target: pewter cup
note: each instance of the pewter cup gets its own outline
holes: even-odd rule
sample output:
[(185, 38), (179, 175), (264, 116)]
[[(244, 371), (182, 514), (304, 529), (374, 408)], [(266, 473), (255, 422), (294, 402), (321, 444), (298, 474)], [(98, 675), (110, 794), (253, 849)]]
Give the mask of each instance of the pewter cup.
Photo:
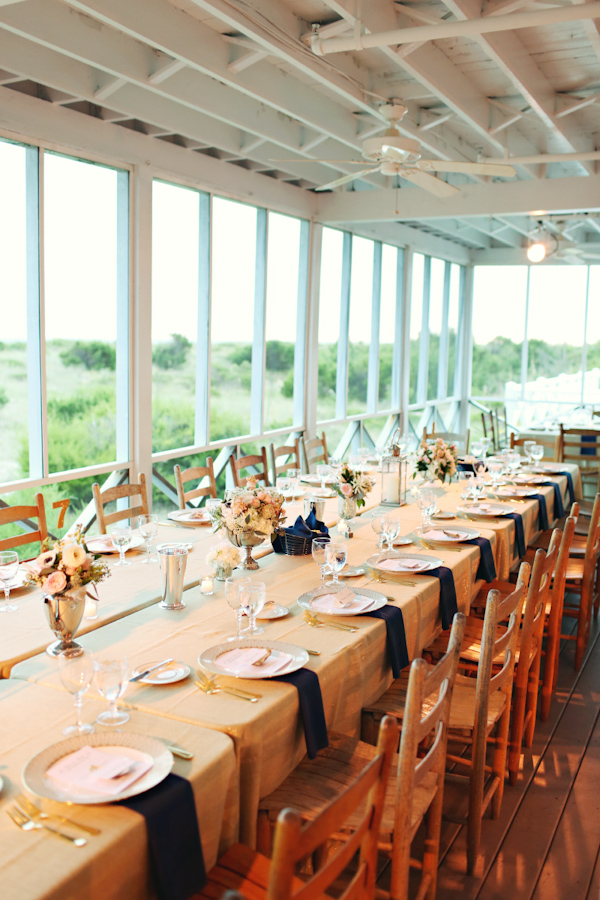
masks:
[(324, 517), (325, 499), (321, 499), (316, 497), (308, 497), (304, 499), (304, 519), (306, 520), (313, 510), (317, 521), (324, 522)]
[(182, 598), (188, 550), (179, 544), (163, 544), (158, 550), (162, 579), (162, 599), (159, 606), (165, 609), (176, 610), (186, 608)]
[(73, 636), (76, 632), (83, 616), (85, 605), (85, 588), (80, 588), (76, 590), (55, 595), (44, 595), (44, 606), (50, 627), (57, 640), (47, 647), (46, 651), (50, 656), (71, 658), (84, 654), (84, 649), (80, 644), (73, 640)]

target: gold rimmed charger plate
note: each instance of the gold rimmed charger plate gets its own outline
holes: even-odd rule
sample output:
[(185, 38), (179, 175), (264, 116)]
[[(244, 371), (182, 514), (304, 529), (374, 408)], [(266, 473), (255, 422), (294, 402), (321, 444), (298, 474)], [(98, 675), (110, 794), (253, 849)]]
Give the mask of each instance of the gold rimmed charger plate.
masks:
[[(381, 554), (375, 554), (367, 559), (367, 563), (373, 570), (386, 576), (398, 576), (403, 578), (415, 575), (425, 575), (428, 571), (444, 564), (442, 559), (437, 557), (419, 553), (404, 553), (397, 551), (385, 551)], [(427, 568), (418, 569), (418, 570), (406, 568), (394, 570), (382, 567), (378, 564), (383, 560), (388, 559), (404, 559), (417, 559), (428, 563)]]
[[(258, 680), (289, 674), (301, 668), (308, 662), (309, 654), (302, 648), (290, 643), (265, 639), (248, 637), (224, 642), (207, 649), (199, 655), (198, 660), (201, 667), (215, 674), (235, 678)], [(292, 660), (283, 668), (271, 674), (263, 674), (259, 666), (256, 667), (256, 673), (239, 675), (218, 663), (218, 657), (232, 650), (245, 647), (267, 649), (271, 651), (271, 655), (277, 656), (278, 654), (285, 653), (292, 656)]]
[(355, 590), (356, 596), (372, 600), (372, 605), (365, 609), (353, 611), (342, 607), (326, 611), (314, 606), (313, 601), (320, 596), (327, 594), (334, 594), (346, 589), (347, 585), (340, 585), (339, 587), (331, 586), (323, 588), (319, 587), (306, 592), (299, 597), (297, 602), (300, 607), (307, 610), (316, 615), (339, 616), (353, 616), (374, 611), (381, 608), (387, 604), (387, 599), (384, 595), (377, 591), (361, 587)]

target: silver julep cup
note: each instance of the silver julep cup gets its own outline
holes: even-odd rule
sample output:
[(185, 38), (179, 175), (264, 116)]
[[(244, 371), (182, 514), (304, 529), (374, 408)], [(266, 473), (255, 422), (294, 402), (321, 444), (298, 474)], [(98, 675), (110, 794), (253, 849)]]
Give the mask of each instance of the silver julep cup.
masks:
[(158, 606), (166, 609), (175, 610), (184, 608), (186, 604), (182, 600), (184, 581), (188, 550), (179, 544), (164, 544), (158, 550), (162, 581), (162, 599)]
[(324, 521), (324, 517), (325, 499), (314, 497), (306, 497), (304, 500), (304, 519), (306, 520), (312, 511), (314, 511), (315, 516), (318, 521)]

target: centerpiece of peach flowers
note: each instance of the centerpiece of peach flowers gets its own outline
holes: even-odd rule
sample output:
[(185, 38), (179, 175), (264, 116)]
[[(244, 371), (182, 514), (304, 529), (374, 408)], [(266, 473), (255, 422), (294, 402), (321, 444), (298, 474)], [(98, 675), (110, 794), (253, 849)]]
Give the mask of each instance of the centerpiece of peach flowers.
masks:
[(251, 555), (252, 547), (262, 543), (265, 538), (271, 538), (285, 518), (282, 508), (284, 496), (272, 487), (258, 486), (255, 478), (248, 478), (245, 486), (229, 490), (227, 499), (210, 511), (210, 515), (214, 531), (224, 529), (230, 542), (236, 547), (246, 547), (246, 557), (241, 567), (251, 569), (257, 569), (258, 565)]

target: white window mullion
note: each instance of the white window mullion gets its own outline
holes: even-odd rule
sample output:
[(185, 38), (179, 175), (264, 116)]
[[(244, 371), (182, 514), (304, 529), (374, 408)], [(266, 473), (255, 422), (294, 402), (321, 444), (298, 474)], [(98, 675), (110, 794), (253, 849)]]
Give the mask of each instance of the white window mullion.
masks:
[(195, 445), (203, 445), (209, 443), (210, 425), (210, 394), (211, 348), (210, 332), (211, 309), (211, 239), (212, 201), (209, 193), (199, 193), (198, 285), (196, 365), (195, 414)]
[(437, 399), (442, 400), (447, 399), (448, 385), (448, 362), (449, 340), (449, 314), (450, 296), (451, 264), (446, 261), (444, 270), (442, 321), (439, 343)]
[(129, 173), (125, 171), (117, 171), (117, 225), (116, 229), (117, 241), (117, 283), (116, 287), (117, 309), (116, 372), (116, 461), (125, 461), (130, 459), (130, 436), (129, 415), (130, 393), (130, 306), (129, 302), (130, 290), (129, 265)]
[(419, 352), (418, 381), (417, 384), (417, 403), (423, 403), (427, 402), (428, 386), (429, 337), (429, 319), (430, 297), (431, 273), (431, 256), (424, 256), (422, 316)]
[[(132, 281), (132, 366), (133, 371), (131, 395), (132, 441), (131, 447), (132, 477), (137, 481), (138, 473), (143, 472), (149, 484), (152, 483), (152, 184), (152, 178), (147, 167), (138, 167), (132, 175), (132, 214), (130, 218), (132, 231), (131, 239), (133, 276)], [(151, 504), (152, 490), (147, 498)]]
[(254, 320), (252, 362), (251, 401), (251, 433), (259, 435), (263, 433), (263, 416), (266, 350), (265, 343), (266, 319), (266, 295), (268, 231), (268, 221), (267, 210), (263, 208), (257, 208), (256, 238), (255, 286), (254, 299)]
[(344, 231), (343, 240), (342, 275), (340, 311), (340, 323), (338, 343), (337, 362), (336, 395), (336, 419), (345, 419), (347, 412), (347, 394), (349, 355), (349, 327), (352, 261), (352, 235)]
[(582, 374), (581, 381), (581, 398), (580, 403), (582, 407), (585, 403), (585, 386), (587, 363), (587, 330), (589, 310), (590, 282), (591, 272), (591, 268), (588, 264), (587, 268), (586, 289), (584, 324), (584, 329), (582, 345), (581, 370)]
[[(299, 261), (297, 295), (296, 334), (294, 358), (293, 427), (301, 430), (305, 425), (305, 401), (304, 397), (307, 348), (308, 307), (310, 252), (310, 221), (301, 219), (299, 249)], [(311, 377), (318, 378), (318, 361)]]
[(40, 479), (49, 474), (46, 403), (45, 331), (44, 300), (44, 264), (43, 249), (44, 245), (43, 204), (43, 151), (30, 146), (26, 150), (26, 280), (27, 302), (27, 359), (29, 450), (29, 478)]
[(379, 358), (380, 324), (381, 291), (382, 277), (382, 242), (375, 241), (373, 247), (373, 270), (371, 316), (371, 341), (369, 351), (367, 394), (367, 413), (377, 414), (379, 391)]

